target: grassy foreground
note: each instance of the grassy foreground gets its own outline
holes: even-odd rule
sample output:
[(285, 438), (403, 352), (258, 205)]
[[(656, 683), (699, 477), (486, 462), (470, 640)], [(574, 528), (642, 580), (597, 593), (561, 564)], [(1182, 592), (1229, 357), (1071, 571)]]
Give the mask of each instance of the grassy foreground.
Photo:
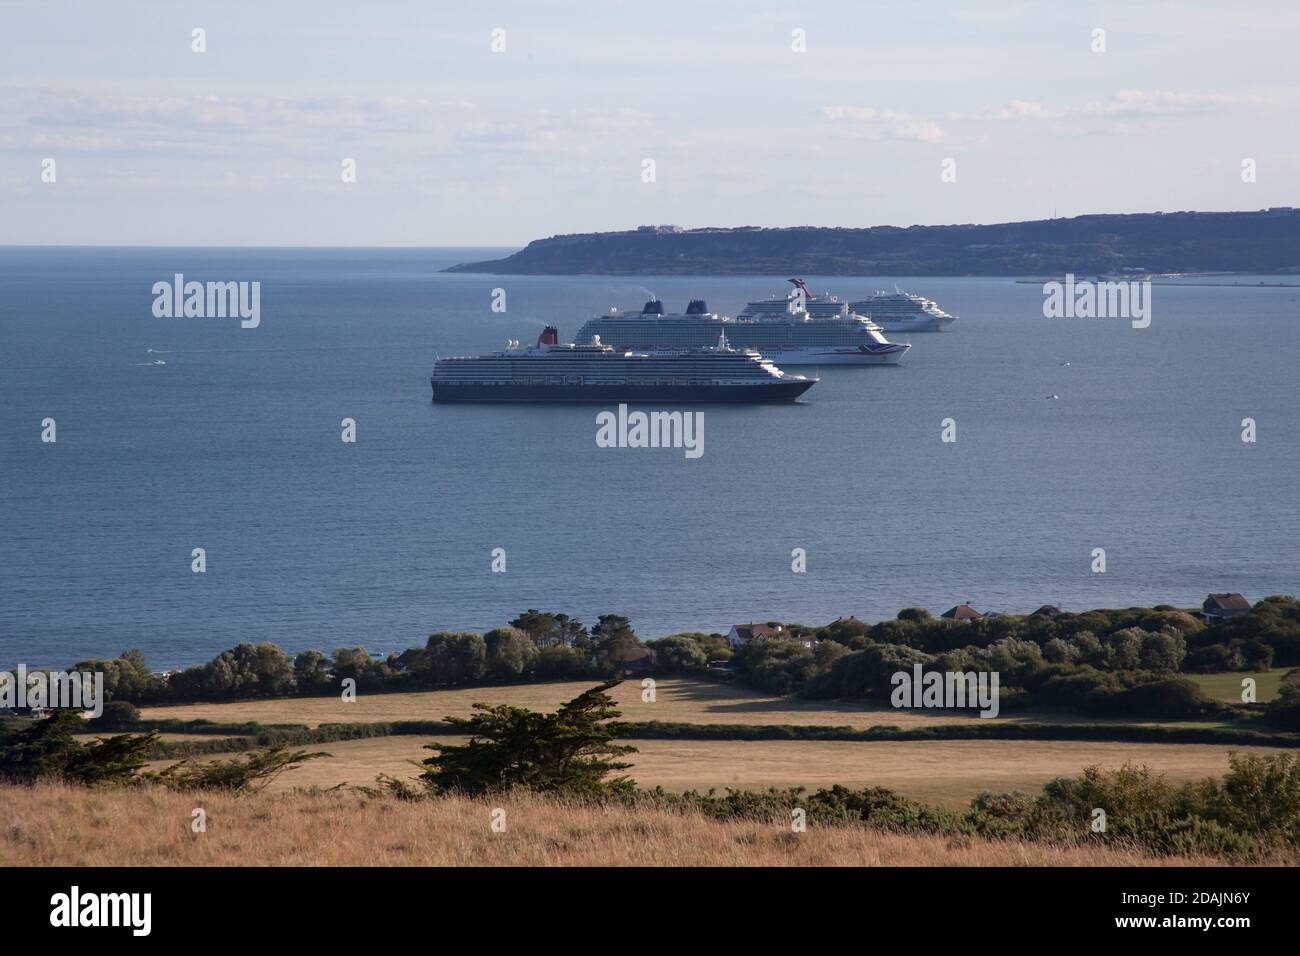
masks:
[[(816, 827), (795, 835), (783, 821), (714, 821), (698, 813), (658, 807), (576, 806), (533, 794), (515, 794), (495, 802), (452, 797), (414, 803), (347, 792), (261, 794), (241, 797), (223, 793), (179, 793), (154, 787), (91, 790), (46, 782), (32, 787), (0, 785), (0, 866), (235, 866), (240, 865), (347, 866), (498, 866), (629, 865), (652, 866), (1000, 866), (1035, 865), (1084, 866), (1216, 865), (1222, 861), (1201, 857), (1154, 857), (1116, 847), (1063, 848), (1024, 842), (893, 834), (856, 827)], [(191, 833), (192, 812), (199, 807), (207, 813), (207, 832)], [(492, 832), (491, 814), (498, 806), (506, 812), (506, 832)]]

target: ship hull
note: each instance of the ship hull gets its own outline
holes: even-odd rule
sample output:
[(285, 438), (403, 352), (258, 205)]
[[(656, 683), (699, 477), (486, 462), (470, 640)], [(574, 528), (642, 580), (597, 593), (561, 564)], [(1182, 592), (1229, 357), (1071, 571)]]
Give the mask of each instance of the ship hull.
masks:
[(817, 382), (815, 378), (757, 384), (717, 385), (554, 385), (446, 383), (432, 382), (433, 402), (512, 403), (731, 403), (771, 403), (792, 402)]
[(887, 351), (872, 352), (860, 347), (831, 347), (788, 349), (764, 349), (756, 347), (765, 356), (781, 367), (791, 366), (862, 365), (898, 365), (910, 346), (901, 344)]
[(897, 365), (910, 346), (905, 344), (885, 342), (856, 329), (836, 330), (833, 334), (821, 328), (822, 323), (811, 323), (809, 327), (798, 323), (785, 324), (767, 321), (743, 322), (705, 322), (685, 323), (667, 320), (644, 322), (634, 319), (597, 319), (588, 322), (579, 332), (577, 341), (588, 341), (597, 334), (601, 341), (616, 348), (650, 352), (710, 346), (716, 342), (719, 334), (725, 332), (728, 344), (734, 348), (755, 350), (781, 368), (790, 365)]

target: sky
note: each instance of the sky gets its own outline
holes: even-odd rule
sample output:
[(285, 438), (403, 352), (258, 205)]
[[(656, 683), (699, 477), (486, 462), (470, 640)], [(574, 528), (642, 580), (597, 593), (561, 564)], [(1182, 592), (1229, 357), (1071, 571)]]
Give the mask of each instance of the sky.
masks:
[[(530, 0), (526, 2), (252, 0), (0, 0), (0, 244), (434, 246), (512, 246), (554, 234), (625, 229), (652, 223), (685, 226), (861, 226), (1013, 221), (1106, 212), (1251, 209), (1300, 204), (1300, 2), (1034, 2), (1030, 0), (764, 3), (753, 0)], [(205, 52), (195, 52), (194, 30), (204, 30)]]

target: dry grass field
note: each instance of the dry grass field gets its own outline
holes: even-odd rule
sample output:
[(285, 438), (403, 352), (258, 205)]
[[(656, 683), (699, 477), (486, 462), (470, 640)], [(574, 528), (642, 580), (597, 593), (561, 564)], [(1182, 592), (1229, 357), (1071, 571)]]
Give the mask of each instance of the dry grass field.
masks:
[[(594, 685), (593, 680), (388, 694), (362, 694), (351, 704), (334, 697), (275, 699), (141, 708), (146, 719), (204, 719), (225, 723), (246, 722), (307, 724), (443, 719), (446, 715), (469, 716), (473, 703), (510, 704), (538, 711), (549, 711)], [(904, 712), (859, 701), (809, 701), (767, 695), (734, 685), (682, 678), (662, 678), (657, 681), (655, 703), (642, 702), (640, 681), (630, 679), (612, 690), (625, 720), (718, 724), (778, 724), (850, 726), (860, 729), (890, 724), (902, 728), (962, 722), (981, 718), (919, 711)], [(1009, 722), (1085, 722), (1077, 714), (1005, 713), (997, 719)], [(1179, 726), (1219, 726), (1216, 722), (1177, 722)], [(1086, 723), (1134, 722), (1088, 718)]]
[[(1217, 745), (1026, 741), (946, 741), (870, 742), (630, 740), (639, 750), (625, 759), (634, 765), (628, 772), (642, 787), (662, 786), (669, 791), (803, 786), (813, 789), (839, 784), (852, 787), (885, 786), (913, 799), (963, 808), (981, 791), (1036, 790), (1057, 776), (1076, 776), (1088, 764), (1114, 768), (1129, 762), (1148, 766), (1176, 781), (1222, 775), (1228, 768), (1229, 748)], [(271, 788), (281, 792), (296, 788), (371, 785), (380, 773), (403, 778), (417, 776), (420, 770), (410, 763), (431, 756), (423, 747), (432, 737), (398, 736), (313, 745), (305, 749), (328, 752), (333, 757), (311, 761), (280, 776)], [(438, 739), (455, 744), (462, 739), (449, 735)], [(1268, 748), (1250, 748), (1252, 754)]]
[[(506, 832), (494, 833), (489, 826), (493, 803), (461, 799), (408, 803), (349, 794), (180, 794), (156, 788), (89, 790), (44, 783), (34, 788), (0, 786), (0, 866), (170, 866), (259, 865), (365, 866), (630, 865), (657, 866), (1003, 866), (1026, 865), (1101, 866), (1214, 865), (1214, 860), (1198, 858), (1161, 859), (1114, 848), (1061, 849), (1032, 844), (886, 834), (857, 828), (813, 827), (798, 835), (779, 822), (714, 822), (698, 815), (658, 809), (572, 807), (524, 794), (501, 801), (506, 811)], [(206, 833), (191, 833), (192, 809), (203, 807), (208, 824)]]

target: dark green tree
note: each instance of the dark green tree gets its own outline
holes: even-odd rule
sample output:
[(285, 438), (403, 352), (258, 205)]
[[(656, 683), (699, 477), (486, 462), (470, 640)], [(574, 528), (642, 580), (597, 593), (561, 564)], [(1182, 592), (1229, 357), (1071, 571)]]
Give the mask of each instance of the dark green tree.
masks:
[(475, 714), (469, 718), (447, 717), (450, 722), (473, 737), (467, 745), (429, 744), (436, 755), (425, 760), (424, 783), (436, 792), (461, 792), (473, 795), (520, 787), (536, 791), (586, 797), (631, 790), (635, 783), (625, 775), (606, 781), (607, 775), (632, 766), (614, 759), (636, 748), (614, 743), (615, 733), (610, 722), (621, 715), (607, 691), (621, 682), (609, 681), (587, 690), (549, 715), (507, 705), (493, 706), (474, 704)]
[(151, 749), (159, 738), (157, 733), (129, 734), (98, 738), (95, 742), (82, 745), (73, 735), (85, 731), (85, 723), (78, 712), (71, 710), (55, 710), (50, 717), (38, 720), (0, 743), (0, 779), (29, 784), (40, 779), (57, 779), (84, 785), (128, 782), (147, 762)]
[(604, 614), (599, 616), (598, 622), (592, 629), (591, 636), (594, 643), (594, 653), (596, 662), (601, 672), (608, 675), (620, 669), (619, 663), (628, 650), (640, 646), (640, 642), (633, 630), (629, 620), (626, 616), (615, 614)]
[(541, 612), (536, 609), (529, 609), (510, 621), (510, 626), (524, 633), (540, 648), (545, 647), (558, 642), (556, 615)]
[(299, 693), (307, 694), (320, 693), (329, 686), (330, 678), (329, 660), (320, 650), (306, 650), (297, 654), (293, 661), (294, 680)]
[(558, 644), (571, 645), (587, 639), (587, 631), (581, 621), (562, 613), (545, 613), (535, 609), (529, 609), (511, 621), (510, 626), (522, 631), (541, 649)]

